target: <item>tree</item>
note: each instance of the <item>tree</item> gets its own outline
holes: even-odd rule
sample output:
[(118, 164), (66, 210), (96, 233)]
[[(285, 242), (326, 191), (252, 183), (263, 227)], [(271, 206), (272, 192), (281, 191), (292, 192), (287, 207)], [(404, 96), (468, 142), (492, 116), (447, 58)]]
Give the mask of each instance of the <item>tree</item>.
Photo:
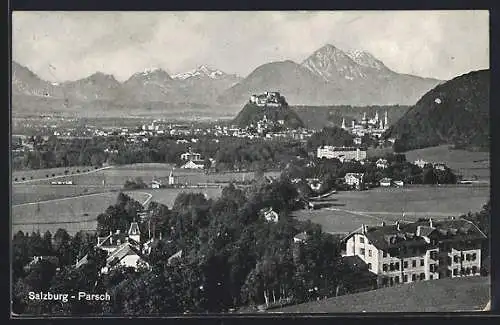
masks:
[(54, 252), (59, 259), (61, 265), (69, 265), (75, 262), (71, 260), (71, 238), (69, 234), (63, 228), (59, 228), (54, 235), (53, 242), (53, 246)]

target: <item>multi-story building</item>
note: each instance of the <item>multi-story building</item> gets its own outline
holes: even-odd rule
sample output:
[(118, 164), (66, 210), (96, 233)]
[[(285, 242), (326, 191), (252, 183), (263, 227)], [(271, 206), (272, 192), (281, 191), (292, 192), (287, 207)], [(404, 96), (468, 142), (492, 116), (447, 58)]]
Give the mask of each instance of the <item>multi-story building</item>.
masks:
[(378, 284), (382, 286), (426, 280), (454, 277), (479, 275), (481, 264), (481, 248), (486, 236), (478, 227), (468, 220), (460, 219), (434, 222), (430, 219), (425, 221), (410, 223), (399, 223), (374, 227), (362, 226), (351, 233), (344, 239), (346, 246), (345, 256), (359, 256), (367, 265), (369, 270), (378, 276)]
[(350, 186), (352, 186), (358, 189), (360, 189), (363, 187), (364, 183), (364, 173), (347, 173), (344, 178), (345, 183)]
[(317, 158), (324, 158), (331, 159), (336, 158), (343, 162), (344, 161), (356, 160), (359, 161), (366, 159), (367, 155), (367, 150), (357, 147), (345, 147), (325, 146), (321, 146), (323, 147), (318, 147), (317, 152)]

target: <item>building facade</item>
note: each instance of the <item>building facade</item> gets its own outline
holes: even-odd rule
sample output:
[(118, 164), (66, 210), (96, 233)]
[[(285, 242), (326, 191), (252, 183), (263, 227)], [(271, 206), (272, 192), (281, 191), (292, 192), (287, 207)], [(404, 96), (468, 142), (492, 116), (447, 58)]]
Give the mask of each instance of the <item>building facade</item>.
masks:
[(341, 162), (353, 160), (360, 161), (365, 160), (367, 156), (367, 152), (366, 149), (362, 149), (358, 147), (341, 147), (327, 146), (317, 147), (317, 158), (322, 158), (331, 159), (335, 158), (340, 160)]
[(364, 225), (350, 234), (345, 239), (346, 248), (344, 256), (359, 256), (367, 265), (369, 270), (378, 276), (378, 286), (389, 286), (397, 284), (436, 279), (479, 275), (481, 266), (481, 247), (487, 236), (472, 223), (463, 219), (434, 222), (430, 219), (426, 221), (403, 224), (398, 222), (394, 225), (371, 227)]

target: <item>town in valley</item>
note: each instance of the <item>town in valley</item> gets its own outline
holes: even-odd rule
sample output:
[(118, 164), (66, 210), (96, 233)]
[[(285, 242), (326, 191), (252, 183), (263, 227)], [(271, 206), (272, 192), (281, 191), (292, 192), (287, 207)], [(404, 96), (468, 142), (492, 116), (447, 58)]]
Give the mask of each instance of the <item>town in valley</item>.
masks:
[[(480, 311), (490, 309), (490, 212), (488, 14), (481, 11), (431, 12), (382, 12), (372, 15), (354, 12), (188, 12), (184, 13), (94, 12), (17, 12), (13, 14), (11, 177), (12, 316), (136, 316), (213, 313), (246, 314), (258, 313), (425, 312)], [(412, 62), (408, 68), (391, 52), (374, 45), (372, 39), (402, 42), (402, 36), (371, 33), (357, 39), (348, 22), (370, 26), (386, 16), (416, 27), (425, 21), (443, 21), (440, 32), (455, 31), (448, 36), (454, 47), (436, 46), (432, 55), (461, 55), (453, 66), (420, 59), (402, 45), (396, 51)], [(152, 52), (176, 44), (181, 37), (203, 43), (199, 23), (207, 24), (206, 35), (215, 43), (202, 52), (192, 44), (161, 58)], [(325, 29), (295, 50), (282, 38), (319, 23)], [(36, 33), (43, 33), (59, 56), (38, 55)], [(54, 25), (66, 25), (83, 43), (68, 49), (68, 41)], [(459, 46), (464, 37), (484, 47), (484, 58)], [(262, 50), (242, 44), (239, 37), (246, 37)], [(91, 21), (102, 27), (86, 32), (85, 23)], [(89, 57), (84, 63), (75, 65), (74, 56)], [(459, 27), (473, 24), (475, 32), (465, 32)], [(268, 34), (262, 23), (278, 29)], [(350, 49), (365, 46), (374, 53)], [(179, 27), (179, 37), (170, 30)], [(238, 25), (231, 15), (240, 17)]]

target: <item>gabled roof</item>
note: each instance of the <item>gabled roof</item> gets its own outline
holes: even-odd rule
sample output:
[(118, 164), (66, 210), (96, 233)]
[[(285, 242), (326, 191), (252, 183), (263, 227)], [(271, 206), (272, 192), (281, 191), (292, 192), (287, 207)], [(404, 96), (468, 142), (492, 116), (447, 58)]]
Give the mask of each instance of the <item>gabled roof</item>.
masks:
[(115, 262), (116, 261), (120, 261), (125, 257), (129, 255), (135, 255), (139, 256), (139, 258), (145, 261), (145, 258), (141, 251), (128, 242), (126, 243), (125, 243), (120, 246), (107, 257), (106, 261), (106, 265), (109, 266), (113, 266)]
[(182, 256), (183, 250), (180, 250), (168, 258), (167, 263), (168, 264), (170, 264), (173, 260), (177, 258), (181, 258)]
[(132, 222), (128, 231), (128, 235), (140, 235), (140, 231), (139, 226), (137, 222)]
[(127, 240), (127, 236), (125, 233), (121, 233), (117, 234), (116, 232), (105, 237), (98, 237), (98, 243), (97, 247), (101, 247), (106, 248), (111, 247), (115, 247), (119, 246), (118, 241), (120, 241), (120, 244), (125, 243)]

